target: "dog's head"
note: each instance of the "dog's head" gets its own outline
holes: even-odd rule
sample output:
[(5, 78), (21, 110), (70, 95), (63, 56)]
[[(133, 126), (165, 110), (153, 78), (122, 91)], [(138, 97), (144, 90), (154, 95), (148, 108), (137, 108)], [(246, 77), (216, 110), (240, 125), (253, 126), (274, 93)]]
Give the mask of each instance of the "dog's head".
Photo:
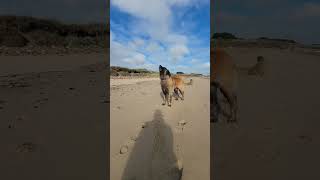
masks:
[(264, 57), (262, 56), (258, 56), (257, 58), (257, 62), (264, 62)]
[(159, 68), (160, 79), (163, 80), (165, 80), (171, 77), (171, 75), (170, 71), (166, 68), (160, 65)]

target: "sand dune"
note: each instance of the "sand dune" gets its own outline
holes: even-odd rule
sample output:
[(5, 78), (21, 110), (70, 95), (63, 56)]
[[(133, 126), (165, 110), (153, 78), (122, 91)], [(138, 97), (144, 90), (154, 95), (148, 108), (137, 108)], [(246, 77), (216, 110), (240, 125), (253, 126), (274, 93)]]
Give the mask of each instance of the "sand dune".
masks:
[(193, 78), (195, 83), (191, 86), (187, 86), (185, 92), (185, 100), (174, 101), (172, 107), (162, 106), (160, 80), (156, 79), (111, 87), (111, 101), (110, 108), (111, 112), (110, 131), (110, 151), (111, 175), (110, 179), (115, 179), (164, 180), (176, 180), (182, 178), (183, 180), (206, 179), (210, 179), (209, 166), (209, 134), (209, 79), (199, 78)]

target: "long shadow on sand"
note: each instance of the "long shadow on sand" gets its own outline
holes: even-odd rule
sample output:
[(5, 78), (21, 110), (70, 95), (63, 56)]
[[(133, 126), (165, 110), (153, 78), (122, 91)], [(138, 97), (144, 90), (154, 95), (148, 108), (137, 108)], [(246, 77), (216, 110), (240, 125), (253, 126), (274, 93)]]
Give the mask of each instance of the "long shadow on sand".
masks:
[(164, 122), (163, 116), (160, 110), (156, 110), (154, 114), (153, 120), (146, 123), (146, 126), (141, 130), (133, 148), (128, 159), (127, 164), (122, 177), (122, 180), (177, 180), (181, 178), (182, 172), (178, 169), (177, 164), (177, 159), (174, 152), (173, 141), (173, 136), (171, 128)]

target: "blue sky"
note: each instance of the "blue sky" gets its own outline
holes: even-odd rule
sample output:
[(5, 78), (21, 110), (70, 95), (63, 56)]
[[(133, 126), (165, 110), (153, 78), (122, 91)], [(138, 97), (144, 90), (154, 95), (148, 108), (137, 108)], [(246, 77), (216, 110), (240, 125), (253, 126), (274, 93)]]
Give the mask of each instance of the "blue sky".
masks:
[(197, 73), (209, 74), (210, 69), (210, 1), (208, 0), (112, 0), (111, 0), (110, 13), (110, 61), (112, 66), (122, 66), (132, 68), (145, 68), (157, 71), (160, 64), (166, 67), (174, 73), (180, 71), (190, 73), (192, 72)]

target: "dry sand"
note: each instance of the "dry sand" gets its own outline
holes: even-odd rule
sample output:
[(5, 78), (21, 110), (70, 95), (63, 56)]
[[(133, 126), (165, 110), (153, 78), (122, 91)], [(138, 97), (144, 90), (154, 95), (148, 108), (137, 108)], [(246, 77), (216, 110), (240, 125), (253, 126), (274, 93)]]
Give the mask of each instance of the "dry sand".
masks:
[(180, 179), (181, 174), (183, 180), (193, 180), (197, 179), (206, 180), (210, 180), (210, 167), (209, 150), (210, 146), (209, 115), (209, 94), (210, 90), (209, 79), (201, 78), (193, 78), (194, 82), (192, 86), (187, 86), (185, 92), (185, 101), (173, 100), (173, 107), (163, 106), (162, 104), (160, 83), (160, 79), (145, 79), (138, 82), (135, 80), (114, 80), (119, 81), (111, 86), (111, 99), (110, 108), (111, 112), (110, 127), (110, 151), (111, 175), (110, 179), (115, 180), (165, 180), (175, 180)]
[(0, 84), (0, 159), (1, 179), (12, 180), (20, 179), (45, 180), (70, 180), (107, 179), (106, 174), (106, 126), (108, 115), (106, 111), (108, 103), (106, 95), (106, 68), (104, 63), (107, 59), (106, 55), (82, 55), (80, 56), (44, 56), (0, 57), (0, 67), (1, 71)]
[(251, 77), (241, 75), (239, 81), (239, 128), (221, 122), (210, 126), (212, 133), (211, 142), (213, 150), (212, 163), (212, 170), (213, 179), (219, 180), (250, 179), (268, 180), (273, 179), (278, 180), (282, 179), (299, 180), (304, 179), (315, 180), (320, 179), (320, 175), (318, 171), (318, 165), (320, 158), (318, 154), (320, 150), (320, 135), (319, 131), (320, 121), (319, 106), (320, 108), (320, 86), (318, 78), (320, 77), (320, 56), (311, 55), (276, 49), (249, 49), (233, 48), (228, 50), (239, 66), (250, 66), (256, 62), (256, 56), (261, 55), (265, 57), (268, 62), (268, 70), (263, 78)]

